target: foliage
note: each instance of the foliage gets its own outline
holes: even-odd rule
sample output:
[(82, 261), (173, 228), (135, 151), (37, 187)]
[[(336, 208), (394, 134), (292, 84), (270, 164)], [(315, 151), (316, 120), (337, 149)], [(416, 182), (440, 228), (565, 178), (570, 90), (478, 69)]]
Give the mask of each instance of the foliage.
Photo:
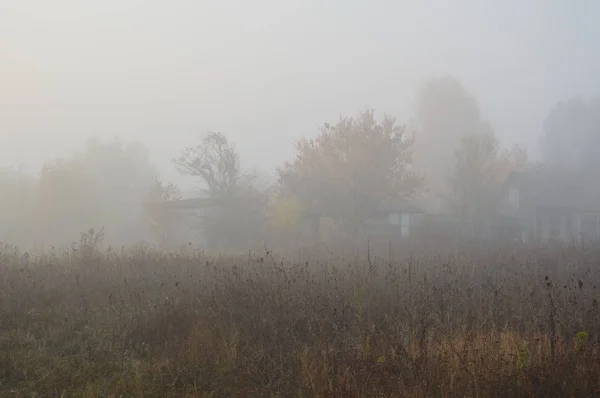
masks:
[(294, 197), (279, 197), (281, 198), (276, 198), (271, 208), (269, 219), (270, 226), (278, 230), (286, 230), (298, 228), (303, 212), (302, 203)]
[(181, 217), (178, 213), (170, 211), (162, 206), (167, 202), (181, 199), (180, 189), (171, 182), (167, 183), (163, 182), (156, 176), (154, 182), (149, 189), (145, 207), (147, 220), (159, 245), (163, 247), (169, 244), (169, 235), (170, 231)]
[(419, 128), (425, 134), (432, 134), (434, 139), (440, 139), (445, 144), (457, 143), (461, 136), (465, 134), (472, 134), (481, 132), (481, 120), (480, 111), (475, 97), (456, 79), (450, 76), (442, 76), (428, 80), (420, 89), (417, 94), (417, 110), (416, 117)]
[[(600, 271), (596, 266), (600, 250), (554, 247), (447, 247), (402, 247), (392, 263), (373, 252), (371, 267), (366, 265), (366, 251), (356, 258), (356, 248), (340, 248), (333, 254), (286, 253), (286, 259), (274, 254), (210, 257), (200, 252), (162, 252), (142, 247), (130, 247), (120, 250), (95, 250), (91, 256), (72, 251), (23, 254), (10, 247), (0, 246), (0, 318), (3, 322), (0, 335), (0, 396), (152, 396), (173, 397), (300, 396), (371, 397), (493, 396), (514, 397), (543, 396), (596, 396), (599, 387), (600, 317), (594, 303)], [(573, 336), (585, 342), (581, 351), (572, 350)], [(575, 270), (565, 271), (564, 263), (578, 264)], [(556, 299), (553, 310), (548, 306), (549, 294)], [(547, 287), (544, 275), (549, 275), (554, 284)], [(406, 272), (410, 264), (417, 264), (412, 273)], [(550, 313), (558, 326), (549, 325)], [(586, 280), (581, 289), (576, 281)]]
[(528, 153), (526, 149), (519, 145), (516, 144), (509, 148), (503, 148), (497, 155), (490, 170), (491, 174), (491, 181), (497, 186), (498, 186), (505, 182), (509, 175), (513, 172), (522, 170), (530, 165)]
[(594, 98), (588, 101), (579, 98), (576, 98), (560, 102), (550, 112), (544, 122), (544, 132), (540, 139), (541, 148), (544, 162), (555, 167), (584, 172), (595, 172), (600, 165), (597, 149), (600, 145), (600, 98)]
[(433, 211), (441, 210), (448, 200), (452, 188), (447, 183), (449, 175), (447, 170), (452, 170), (454, 162), (455, 151), (460, 147), (464, 136), (487, 135), (492, 132), (491, 127), (482, 120), (477, 102), (474, 96), (466, 90), (462, 83), (450, 76), (442, 76), (427, 81), (418, 91), (416, 99), (416, 112), (415, 119), (417, 134), (414, 149), (414, 160), (416, 167), (426, 175), (426, 186), (428, 191), (423, 199), (427, 207)]
[(585, 348), (589, 340), (589, 332), (585, 331), (581, 331), (576, 334), (575, 341), (575, 350), (578, 351), (583, 351)]
[(102, 248), (102, 245), (104, 241), (104, 232), (103, 228), (97, 231), (91, 228), (86, 232), (81, 233), (79, 242), (73, 243), (72, 248), (73, 251), (78, 252), (78, 258), (82, 260), (82, 264), (85, 264), (92, 260), (93, 256), (97, 255)]
[(36, 196), (38, 192), (38, 184), (36, 179), (22, 170), (4, 169), (0, 169), (0, 241), (9, 242), (23, 246), (31, 245), (31, 239), (33, 235), (36, 222), (35, 212), (36, 206)]
[(153, 183), (148, 190), (148, 196), (147, 203), (164, 203), (170, 201), (177, 200), (181, 199), (181, 194), (179, 189), (176, 185), (171, 182), (166, 183), (160, 180), (160, 178), (156, 176)]
[(40, 239), (52, 244), (63, 244), (92, 226), (98, 228), (104, 227), (108, 237), (114, 242), (131, 243), (147, 233), (143, 221), (143, 206), (148, 190), (157, 175), (150, 164), (147, 149), (139, 143), (123, 143), (117, 140), (104, 142), (96, 140), (90, 140), (83, 151), (75, 153), (66, 158), (56, 159), (45, 164), (40, 174), (38, 202), (38, 234)]
[(459, 215), (464, 223), (471, 224), (471, 228), (475, 228), (472, 224), (482, 220), (494, 213), (494, 208), (499, 189), (510, 173), (522, 169), (527, 163), (527, 153), (522, 148), (515, 146), (510, 149), (500, 149), (497, 139), (493, 133), (468, 135), (462, 137), (460, 146), (456, 152), (456, 161), (450, 183), (452, 188), (450, 200), (450, 208), (454, 213)]
[(397, 198), (409, 198), (421, 187), (421, 177), (411, 169), (411, 151), (414, 139), (407, 135), (405, 127), (397, 125), (394, 117), (384, 116), (383, 121), (377, 122), (374, 117), (374, 111), (368, 110), (355, 117), (343, 117), (335, 125), (325, 124), (314, 139), (302, 139), (296, 143), (296, 157), (279, 171), (291, 191), (301, 202), (308, 212), (328, 215), (354, 233), (358, 231), (369, 213), (384, 199)]
[(522, 370), (526, 370), (529, 365), (529, 356), (526, 350), (522, 349), (519, 349), (517, 355), (517, 368), (522, 371)]
[(270, 189), (268, 194), (269, 200), (267, 215), (267, 220), (266, 239), (269, 246), (274, 245), (275, 247), (288, 248), (296, 246), (303, 243), (303, 220), (306, 214), (302, 204), (294, 195), (286, 196), (275, 186)]

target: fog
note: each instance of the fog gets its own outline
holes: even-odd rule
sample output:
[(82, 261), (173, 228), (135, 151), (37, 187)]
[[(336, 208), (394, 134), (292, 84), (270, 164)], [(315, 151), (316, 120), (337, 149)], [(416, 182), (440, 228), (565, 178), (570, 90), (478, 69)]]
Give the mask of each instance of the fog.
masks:
[(430, 79), (445, 75), (457, 79), (476, 100), (483, 120), (491, 125), (501, 145), (518, 144), (527, 148), (531, 159), (540, 156), (539, 142), (545, 119), (558, 102), (578, 96), (586, 98), (600, 95), (600, 27), (597, 23), (600, 4), (594, 1), (453, 1), (348, 1), (343, 3), (330, 1), (182, 1), (173, 2), (130, 0), (80, 1), (3, 0), (0, 4), (0, 167), (20, 167), (36, 176), (44, 162), (82, 150), (90, 137), (139, 141), (148, 146), (150, 162), (164, 181), (173, 181), (185, 192), (195, 187), (193, 178), (181, 176), (171, 161), (207, 131), (223, 132), (236, 146), (243, 165), (273, 176), (276, 168), (294, 157), (294, 143), (302, 137), (315, 136), (320, 125), (369, 109), (395, 116), (400, 124), (409, 123), (416, 113), (415, 93)]

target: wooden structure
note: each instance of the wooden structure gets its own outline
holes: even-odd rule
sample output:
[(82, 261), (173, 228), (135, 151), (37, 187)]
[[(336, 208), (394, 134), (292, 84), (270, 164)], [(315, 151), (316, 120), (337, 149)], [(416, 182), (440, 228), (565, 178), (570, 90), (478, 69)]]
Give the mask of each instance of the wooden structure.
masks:
[[(156, 233), (162, 243), (169, 241), (171, 245), (189, 243), (194, 243), (202, 246), (206, 245), (206, 238), (202, 232), (202, 224), (204, 219), (214, 216), (219, 212), (225, 211), (231, 222), (239, 217), (240, 228), (248, 226), (244, 222), (251, 218), (260, 221), (265, 214), (263, 207), (266, 203), (259, 196), (237, 197), (226, 197), (191, 198), (169, 201), (161, 203), (151, 203), (146, 205), (147, 212), (151, 216)], [(255, 233), (260, 234), (260, 229), (256, 228)]]
[(543, 243), (552, 241), (573, 242), (600, 242), (600, 185), (597, 179), (573, 173), (534, 170), (525, 172), (515, 172), (508, 177), (500, 192), (498, 204), (498, 216), (494, 224), (496, 237), (502, 237), (527, 242)]

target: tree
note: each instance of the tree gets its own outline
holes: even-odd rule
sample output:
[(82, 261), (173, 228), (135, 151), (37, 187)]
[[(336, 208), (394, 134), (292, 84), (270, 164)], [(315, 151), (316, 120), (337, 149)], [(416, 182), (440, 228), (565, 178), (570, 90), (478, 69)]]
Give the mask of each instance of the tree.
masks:
[(407, 135), (405, 126), (396, 125), (395, 118), (386, 115), (380, 123), (375, 120), (373, 110), (367, 110), (354, 117), (342, 117), (335, 125), (325, 124), (314, 139), (301, 139), (295, 145), (297, 153), (294, 160), (285, 164), (279, 172), (291, 193), (295, 195), (307, 212), (318, 213), (329, 216), (355, 234), (359, 232), (367, 216), (383, 199), (394, 198), (409, 198), (421, 187), (422, 178), (411, 169), (411, 157), (414, 138)]
[(527, 150), (519, 145), (515, 144), (509, 148), (503, 148), (496, 157), (491, 167), (492, 175), (492, 181), (496, 187), (504, 183), (511, 173), (517, 171), (521, 171), (530, 166), (529, 158)]
[(123, 143), (117, 140), (109, 141), (90, 140), (82, 151), (77, 152), (68, 157), (47, 162), (40, 173), (39, 208), (39, 230), (40, 238), (51, 243), (62, 244), (90, 228), (104, 228), (107, 242), (122, 244), (133, 243), (146, 238), (149, 232), (144, 222), (143, 206), (149, 188), (153, 182), (156, 174), (154, 169), (150, 164), (147, 150), (141, 143)]
[(31, 245), (33, 243), (33, 228), (35, 224), (35, 198), (37, 194), (37, 189), (38, 183), (36, 178), (25, 173), (23, 169), (19, 168), (18, 170), (8, 169), (0, 169), (0, 242), (6, 242), (20, 246)]
[(600, 148), (600, 98), (596, 98), (586, 101), (581, 98), (575, 98), (557, 104), (544, 121), (543, 134), (540, 138), (542, 156), (544, 161), (547, 165), (579, 172), (594, 172), (600, 168), (600, 157), (598, 157), (598, 148)]
[(274, 194), (270, 200), (268, 215), (268, 223), (269, 239), (270, 243), (274, 244), (278, 247), (283, 247), (290, 244), (295, 245), (300, 237), (302, 218), (304, 214), (302, 204), (295, 196), (285, 196)]
[(170, 211), (162, 206), (167, 202), (181, 199), (180, 191), (178, 187), (172, 183), (164, 183), (156, 176), (154, 182), (150, 187), (148, 191), (146, 211), (147, 219), (154, 235), (160, 245), (165, 246), (169, 244), (168, 239), (169, 231), (177, 222), (180, 218), (179, 214)]
[(239, 156), (234, 145), (230, 143), (225, 135), (221, 133), (208, 132), (196, 146), (186, 148), (180, 157), (174, 160), (175, 165), (182, 174), (200, 178), (206, 186), (205, 192), (210, 196), (226, 196), (234, 193), (241, 183), (247, 182), (250, 176), (242, 174), (239, 168)]
[(69, 240), (79, 235), (82, 231), (86, 231), (91, 227), (100, 227), (95, 216), (98, 210), (98, 206), (94, 204), (94, 196), (88, 188), (94, 184), (86, 175), (81, 158), (74, 157), (70, 159), (61, 158), (52, 160), (45, 163), (40, 174), (38, 204), (39, 240), (53, 244), (67, 244)]
[(280, 232), (285, 231), (292, 230), (298, 227), (302, 216), (302, 203), (294, 197), (284, 198), (286, 197), (280, 197), (275, 199), (269, 213), (269, 222), (271, 227), (274, 228)]
[(482, 120), (477, 102), (473, 95), (468, 92), (458, 80), (447, 76), (432, 79), (422, 86), (417, 94), (416, 103), (416, 124), (417, 134), (414, 149), (414, 162), (416, 167), (425, 173), (425, 179), (426, 191), (423, 198), (423, 204), (429, 211), (441, 211), (447, 202), (451, 188), (448, 184), (448, 170), (452, 169), (455, 152), (461, 144), (461, 137), (482, 134), (486, 135), (492, 132), (491, 127)]
[(490, 216), (494, 214), (495, 199), (499, 188), (511, 172), (522, 169), (527, 164), (527, 152), (519, 146), (514, 146), (510, 149), (500, 149), (498, 141), (493, 133), (464, 135), (461, 139), (460, 145), (455, 154), (455, 163), (450, 181), (451, 190), (450, 207), (454, 214), (458, 215), (463, 224), (471, 234), (477, 233), (479, 226)]
[(266, 196), (256, 188), (258, 173), (245, 173), (241, 171), (239, 163), (239, 155), (233, 145), (223, 133), (208, 132), (196, 146), (186, 148), (180, 157), (174, 160), (174, 164), (182, 174), (199, 178), (203, 182), (205, 194), (210, 197), (223, 199), (219, 206), (204, 210), (201, 227), (210, 246), (215, 248), (241, 246), (245, 247), (256, 243), (256, 238), (261, 236), (266, 214)]

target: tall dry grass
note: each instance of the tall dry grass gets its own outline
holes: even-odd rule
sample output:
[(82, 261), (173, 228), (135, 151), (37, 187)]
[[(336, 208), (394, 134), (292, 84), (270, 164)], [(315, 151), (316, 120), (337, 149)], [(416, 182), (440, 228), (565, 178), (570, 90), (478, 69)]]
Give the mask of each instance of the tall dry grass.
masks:
[(200, 252), (165, 253), (142, 247), (101, 251), (89, 247), (29, 256), (5, 245), (0, 251), (0, 396), (169, 397), (438, 397), (597, 396), (600, 390), (600, 311), (598, 307), (600, 278), (600, 250), (569, 247), (454, 247), (437, 250), (361, 249), (298, 253), (286, 259), (269, 252), (236, 256), (208, 256)]

